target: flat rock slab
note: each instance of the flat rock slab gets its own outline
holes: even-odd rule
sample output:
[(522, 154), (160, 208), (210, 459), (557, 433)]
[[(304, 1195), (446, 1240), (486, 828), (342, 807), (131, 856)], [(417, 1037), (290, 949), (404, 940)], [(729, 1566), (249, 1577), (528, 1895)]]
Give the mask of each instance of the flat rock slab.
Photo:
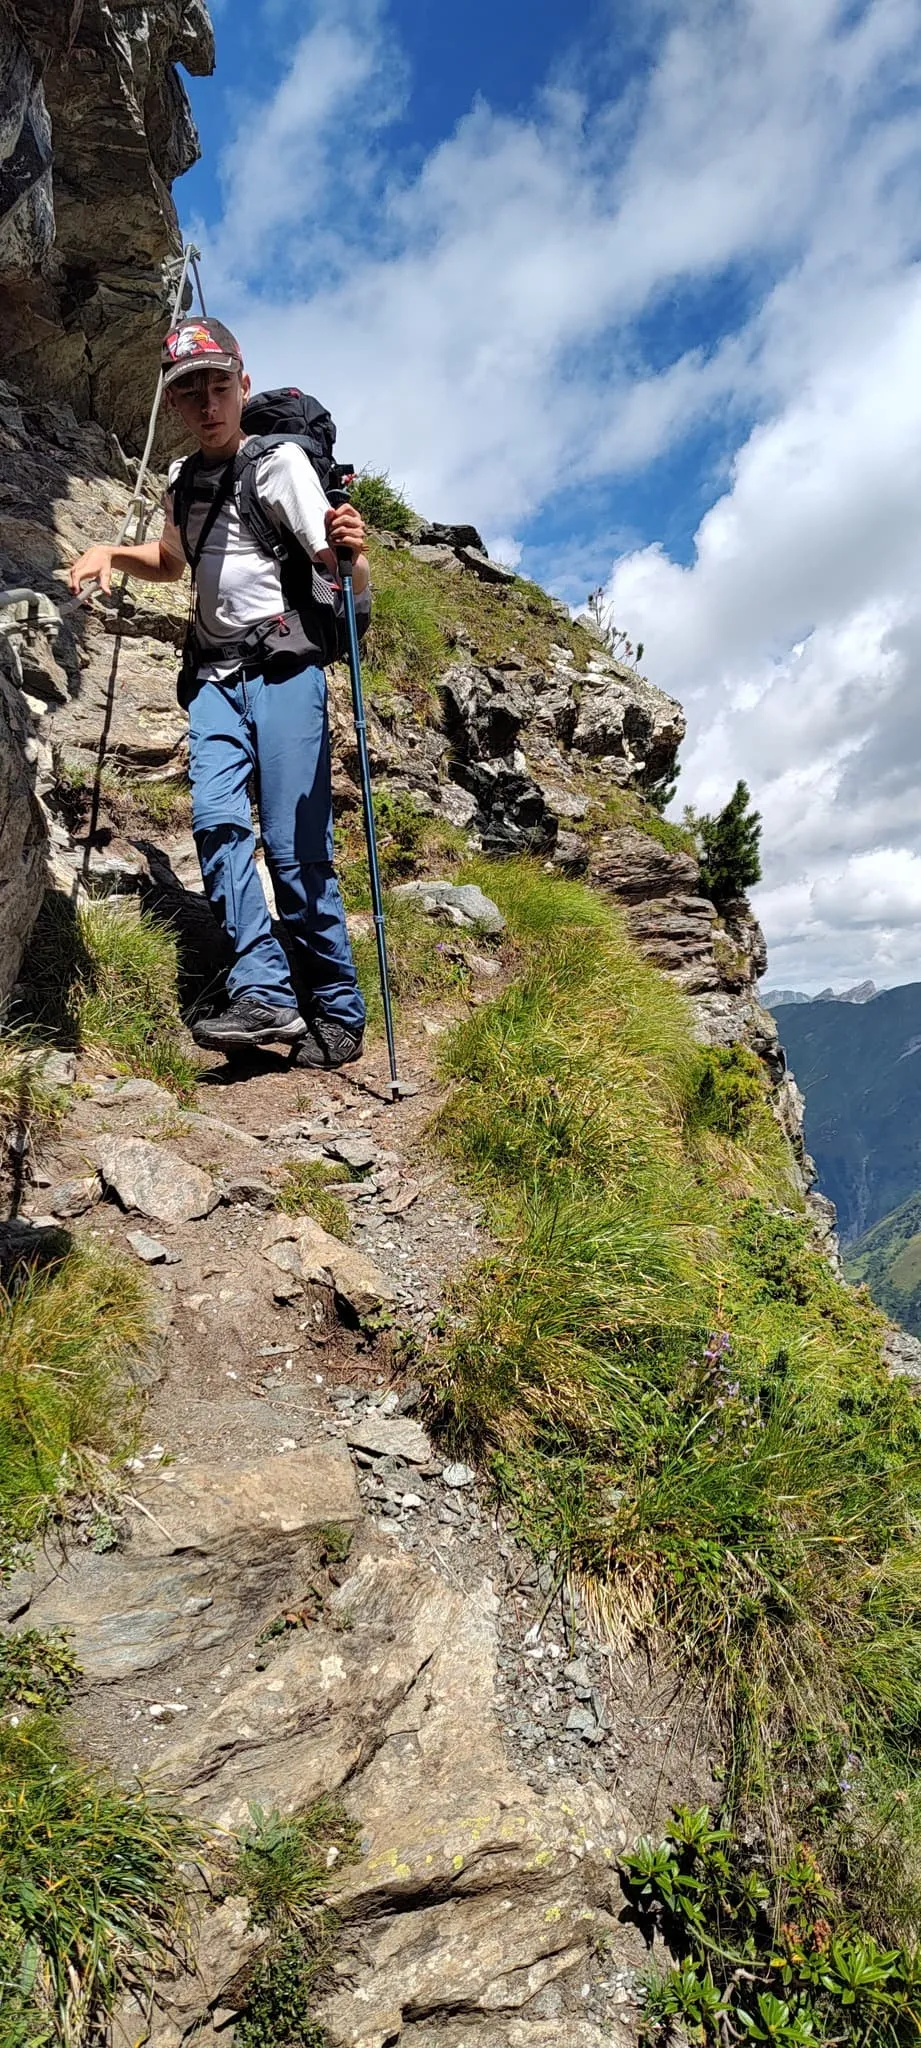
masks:
[(105, 1079), (89, 1084), (88, 1099), (109, 1109), (128, 1110), (146, 1115), (160, 1115), (174, 1117), (180, 1113), (180, 1107), (174, 1094), (152, 1081), (143, 1078), (123, 1080)]
[(136, 1493), (143, 1510), (132, 1526), (132, 1548), (150, 1555), (188, 1551), (236, 1551), (334, 1524), (354, 1525), (361, 1516), (361, 1504), (352, 1463), (344, 1444), (325, 1442), (242, 1466), (177, 1464), (160, 1468)]
[(395, 1288), (377, 1266), (362, 1253), (326, 1232), (315, 1220), (307, 1216), (291, 1217), (278, 1215), (266, 1225), (262, 1240), (263, 1254), (273, 1265), (308, 1284), (331, 1287), (335, 1295), (358, 1317), (372, 1315), (396, 1301)]
[(143, 1139), (109, 1137), (98, 1140), (94, 1148), (94, 1156), (106, 1186), (116, 1194), (124, 1207), (165, 1223), (181, 1224), (205, 1217), (216, 1204), (219, 1196), (209, 1176), (168, 1149)]
[(310, 1533), (333, 1523), (353, 1527), (361, 1507), (346, 1447), (332, 1443), (265, 1459), (242, 1468), (180, 1466), (164, 1468), (136, 1494), (146, 1512), (134, 1512), (126, 1551), (98, 1556), (84, 1549), (56, 1561), (44, 1558), (33, 1574), (20, 1573), (6, 1594), (5, 1611), (17, 1628), (65, 1629), (73, 1636), (75, 1656), (89, 1679), (107, 1684), (169, 1665), (176, 1657), (206, 1652), (243, 1632), (248, 1645), (310, 1571)]
[(606, 2016), (603, 2028), (590, 2021), (564, 2013), (553, 2019), (512, 2018), (501, 2013), (490, 2019), (477, 2018), (470, 2023), (460, 2018), (448, 2026), (433, 2027), (427, 2022), (405, 2028), (400, 2032), (398, 2048), (634, 2048), (637, 2039), (636, 2008), (631, 2004), (626, 2008), (630, 2017)]
[(424, 1429), (409, 1417), (389, 1418), (371, 1413), (350, 1423), (345, 1437), (349, 1445), (374, 1455), (400, 1458), (411, 1464), (422, 1465), (429, 1463), (432, 1457), (432, 1447)]

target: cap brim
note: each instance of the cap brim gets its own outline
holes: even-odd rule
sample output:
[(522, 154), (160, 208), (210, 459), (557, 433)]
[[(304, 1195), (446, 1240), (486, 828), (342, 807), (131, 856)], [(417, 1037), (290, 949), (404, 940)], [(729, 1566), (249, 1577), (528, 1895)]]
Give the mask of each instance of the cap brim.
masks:
[(202, 370), (210, 369), (226, 372), (231, 372), (242, 369), (242, 365), (238, 359), (228, 354), (208, 351), (195, 358), (186, 358), (163, 369), (163, 384), (165, 388)]

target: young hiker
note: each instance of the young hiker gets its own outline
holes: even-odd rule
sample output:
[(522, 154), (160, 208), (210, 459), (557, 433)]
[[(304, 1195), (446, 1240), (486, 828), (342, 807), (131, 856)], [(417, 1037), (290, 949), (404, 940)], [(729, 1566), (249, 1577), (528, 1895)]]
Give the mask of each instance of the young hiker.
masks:
[[(193, 464), (170, 466), (161, 539), (137, 545), (90, 547), (69, 570), (72, 590), (94, 577), (108, 594), (114, 569), (150, 582), (177, 581), (192, 564), (194, 608), (178, 692), (190, 721), (189, 752), (193, 830), (207, 896), (234, 949), (226, 1010), (195, 1025), (193, 1035), (203, 1047), (230, 1052), (275, 1041), (297, 1043), (297, 1065), (338, 1067), (360, 1056), (365, 1018), (333, 864), (330, 756), (325, 675), (318, 663), (325, 631), (315, 600), (325, 601), (327, 624), (337, 603), (335, 546), (352, 550), (356, 605), (368, 609), (369, 576), (361, 517), (349, 504), (332, 510), (305, 449), (289, 441), (246, 457), (247, 436), (240, 419), (251, 389), (237, 341), (219, 320), (187, 319), (164, 339), (161, 362), (167, 398), (200, 451)], [(285, 952), (274, 937), (257, 867), (249, 796), (254, 786), (277, 907), (297, 959), (307, 1015), (300, 1015)], [(242, 478), (247, 469), (268, 531), (279, 538), (278, 556), (259, 547), (241, 515)], [(285, 608), (290, 587), (284, 560), (289, 535), (313, 596), (303, 612)], [(181, 473), (182, 508), (174, 503)]]

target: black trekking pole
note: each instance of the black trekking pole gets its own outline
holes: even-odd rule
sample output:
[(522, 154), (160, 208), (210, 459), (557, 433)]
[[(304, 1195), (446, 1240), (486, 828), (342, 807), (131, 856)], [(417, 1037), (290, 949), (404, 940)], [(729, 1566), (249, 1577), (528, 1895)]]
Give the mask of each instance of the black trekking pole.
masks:
[[(357, 623), (354, 600), (352, 551), (345, 546), (336, 549), (345, 613), (353, 710), (358, 752), (363, 815), (367, 849), (372, 906), (390, 1071), (392, 1099), (398, 1099), (403, 1091), (397, 1072), (385, 927), (373, 807)], [(347, 485), (353, 474), (347, 465), (337, 464), (334, 471), (335, 483), (326, 490), (329, 503), (335, 508), (348, 502)]]

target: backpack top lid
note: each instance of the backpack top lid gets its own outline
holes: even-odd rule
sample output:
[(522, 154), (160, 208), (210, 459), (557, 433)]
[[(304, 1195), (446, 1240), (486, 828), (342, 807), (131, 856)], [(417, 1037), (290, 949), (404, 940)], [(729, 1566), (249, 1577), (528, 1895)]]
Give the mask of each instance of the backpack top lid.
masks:
[(326, 489), (334, 462), (336, 427), (329, 412), (318, 400), (294, 387), (286, 387), (259, 393), (250, 398), (243, 410), (241, 423), (246, 435), (288, 438), (302, 446), (312, 462), (322, 486)]

